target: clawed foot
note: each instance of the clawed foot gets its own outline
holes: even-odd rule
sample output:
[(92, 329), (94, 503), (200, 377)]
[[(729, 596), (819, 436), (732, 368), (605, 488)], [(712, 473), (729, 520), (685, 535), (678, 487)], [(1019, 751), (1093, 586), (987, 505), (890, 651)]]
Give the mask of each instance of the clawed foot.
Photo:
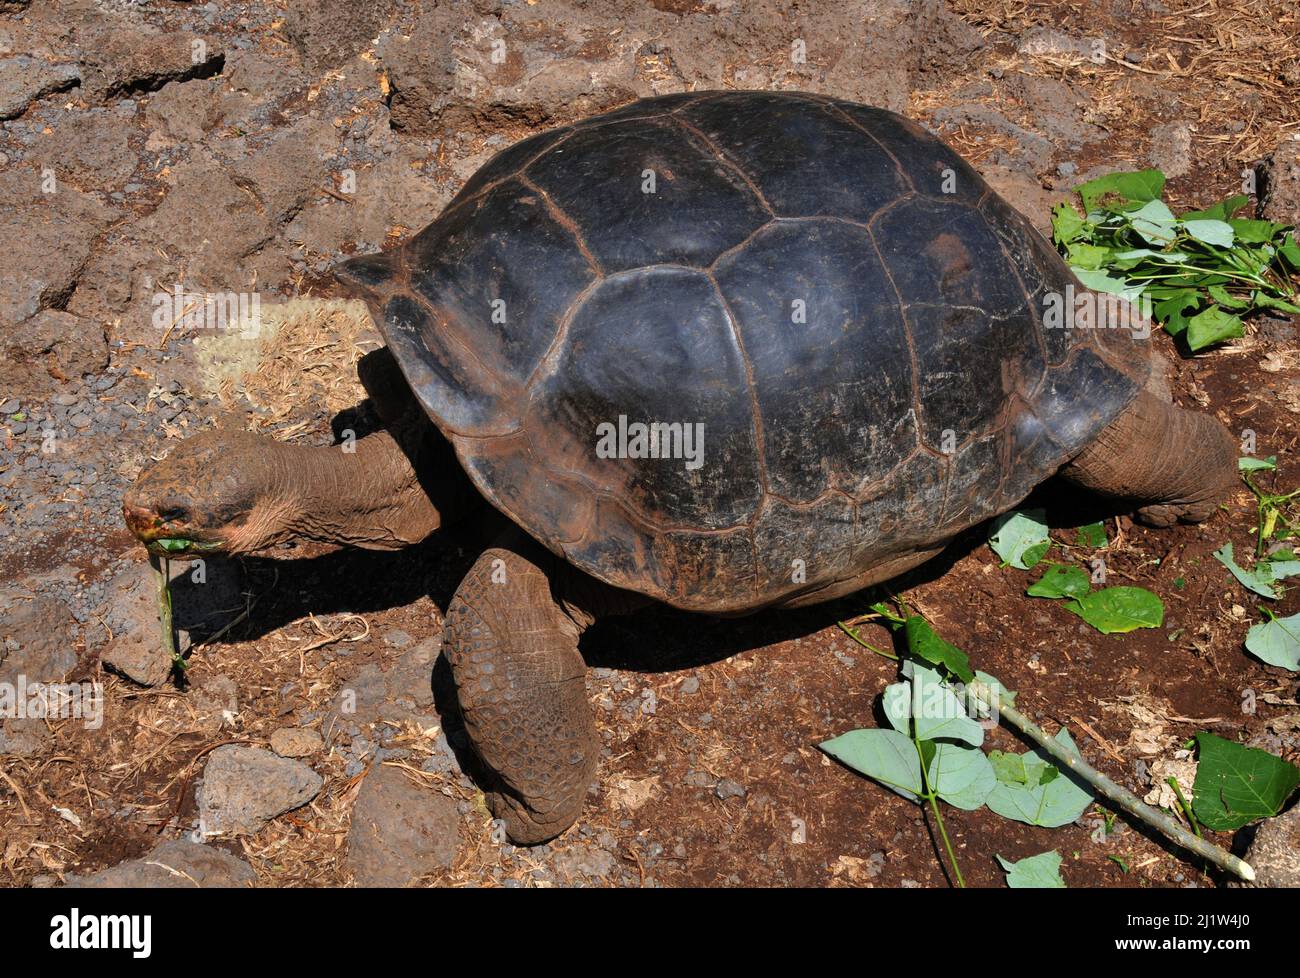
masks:
[(1180, 523), (1197, 524), (1209, 519), (1220, 506), (1217, 500), (1184, 503), (1176, 502), (1159, 503), (1141, 507), (1135, 514), (1137, 520), (1148, 526), (1156, 528), (1167, 528)]
[(537, 845), (557, 837), (573, 824), (581, 810), (581, 800), (575, 805), (567, 806), (570, 810), (561, 813), (558, 821), (539, 821), (536, 813), (531, 811), (517, 798), (499, 791), (493, 791), (486, 794), (487, 806), (494, 817), (502, 822), (507, 836), (512, 843), (518, 845)]

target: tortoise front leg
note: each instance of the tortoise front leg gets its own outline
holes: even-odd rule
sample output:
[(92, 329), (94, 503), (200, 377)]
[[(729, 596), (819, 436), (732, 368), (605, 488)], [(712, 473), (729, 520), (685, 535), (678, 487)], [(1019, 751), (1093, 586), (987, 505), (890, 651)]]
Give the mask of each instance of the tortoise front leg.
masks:
[(1108, 497), (1132, 500), (1143, 504), (1135, 514), (1142, 521), (1155, 527), (1168, 527), (1180, 521), (1194, 523), (1206, 520), (1237, 485), (1237, 445), (1229, 432), (1217, 419), (1202, 413), (1182, 409), (1144, 390), (1123, 414), (1116, 418), (1090, 445), (1061, 469), (1060, 474), (1070, 481)]
[(509, 839), (520, 844), (538, 844), (559, 835), (577, 819), (595, 774), (600, 745), (585, 689), (585, 664), (578, 650), (578, 638), (592, 617), (567, 611), (556, 593), (569, 569), (516, 533), (510, 543), (484, 551), (459, 587), (447, 611), (444, 641), (468, 735), (475, 751), (495, 779), (486, 796), (493, 815), (504, 820)]

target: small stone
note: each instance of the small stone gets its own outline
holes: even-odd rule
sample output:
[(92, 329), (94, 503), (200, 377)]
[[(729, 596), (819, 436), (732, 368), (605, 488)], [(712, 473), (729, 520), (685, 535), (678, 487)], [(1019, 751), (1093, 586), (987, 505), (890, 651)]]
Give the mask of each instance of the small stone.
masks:
[(1152, 130), (1148, 158), (1153, 166), (1163, 171), (1167, 177), (1176, 177), (1184, 175), (1190, 171), (1192, 164), (1192, 141), (1190, 128), (1187, 124), (1178, 122), (1169, 122), (1156, 127)]
[(714, 789), (714, 793), (719, 799), (726, 800), (729, 798), (737, 798), (744, 797), (747, 793), (746, 789), (734, 781), (727, 779), (723, 779), (717, 783)]
[(20, 757), (31, 758), (38, 757), (48, 752), (53, 746), (53, 736), (42, 719), (8, 719), (0, 729), (0, 757)]
[(700, 682), (697, 677), (691, 676), (684, 680), (681, 684), (680, 689), (683, 694), (688, 695), (692, 695), (698, 692), (700, 687)]
[(154, 640), (141, 640), (128, 635), (118, 637), (101, 655), (101, 661), (104, 666), (142, 686), (151, 687), (160, 685), (168, 679), (173, 667), (172, 658), (162, 649), (160, 636), (155, 636)]
[(23, 675), (28, 683), (59, 681), (77, 665), (77, 655), (73, 648), (70, 620), (73, 616), (69, 606), (57, 598), (47, 595), (31, 595), (20, 589), (0, 591), (0, 637), (7, 652), (0, 656), (0, 681), (16, 685), (18, 677)]
[(359, 886), (397, 887), (409, 885), (430, 872), (452, 866), (459, 843), (459, 816), (455, 800), (443, 794), (415, 785), (399, 769), (376, 765), (367, 775), (357, 796), (348, 837), (347, 865)]
[(308, 728), (292, 727), (278, 729), (271, 734), (270, 743), (272, 750), (281, 757), (290, 758), (300, 758), (310, 756), (320, 751), (324, 744), (323, 739), (317, 731)]
[(383, 635), (383, 641), (391, 647), (398, 649), (404, 649), (411, 645), (413, 641), (412, 637), (406, 631), (399, 629), (391, 629)]
[(1254, 839), (1246, 853), (1245, 860), (1255, 870), (1256, 876), (1253, 886), (1272, 888), (1300, 888), (1300, 803), (1279, 816), (1267, 820), (1258, 827)]
[(323, 787), (322, 777), (301, 761), (280, 758), (265, 749), (244, 745), (228, 745), (211, 752), (204, 770), (203, 783), (199, 793), (200, 834), (205, 837), (227, 834), (255, 834), (273, 818), (309, 803)]
[(69, 888), (226, 888), (251, 886), (256, 880), (255, 872), (246, 862), (221, 849), (185, 840), (169, 840), (160, 844), (144, 857), (124, 862), (96, 873), (68, 877), (65, 884)]

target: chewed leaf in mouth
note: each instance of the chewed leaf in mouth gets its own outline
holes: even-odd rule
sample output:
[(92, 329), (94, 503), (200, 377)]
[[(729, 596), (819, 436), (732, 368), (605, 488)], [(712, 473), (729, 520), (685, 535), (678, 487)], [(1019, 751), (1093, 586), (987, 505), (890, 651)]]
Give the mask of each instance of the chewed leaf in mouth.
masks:
[(148, 547), (151, 551), (165, 555), (180, 555), (194, 552), (215, 550), (220, 548), (220, 543), (208, 542), (176, 537), (161, 537), (149, 541)]

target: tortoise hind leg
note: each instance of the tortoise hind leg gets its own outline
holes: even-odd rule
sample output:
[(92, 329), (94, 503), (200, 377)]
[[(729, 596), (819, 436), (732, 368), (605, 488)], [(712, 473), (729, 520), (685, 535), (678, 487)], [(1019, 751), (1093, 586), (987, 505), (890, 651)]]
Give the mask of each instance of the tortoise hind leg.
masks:
[(485, 550), (458, 589), (446, 613), (445, 644), (466, 728), (476, 754), (495, 778), (487, 793), (493, 815), (504, 820), (509, 839), (520, 844), (539, 844), (564, 832), (578, 817), (596, 771), (600, 745), (586, 693), (584, 662), (578, 650), (578, 639), (589, 618), (570, 616), (553, 592), (552, 575), (566, 572), (550, 556), (522, 543)]
[(1060, 474), (1071, 482), (1108, 497), (1133, 500), (1142, 504), (1135, 515), (1150, 526), (1167, 527), (1179, 522), (1198, 523), (1208, 518), (1237, 485), (1237, 445), (1228, 430), (1214, 417), (1178, 407), (1145, 390), (1091, 444), (1061, 469)]

